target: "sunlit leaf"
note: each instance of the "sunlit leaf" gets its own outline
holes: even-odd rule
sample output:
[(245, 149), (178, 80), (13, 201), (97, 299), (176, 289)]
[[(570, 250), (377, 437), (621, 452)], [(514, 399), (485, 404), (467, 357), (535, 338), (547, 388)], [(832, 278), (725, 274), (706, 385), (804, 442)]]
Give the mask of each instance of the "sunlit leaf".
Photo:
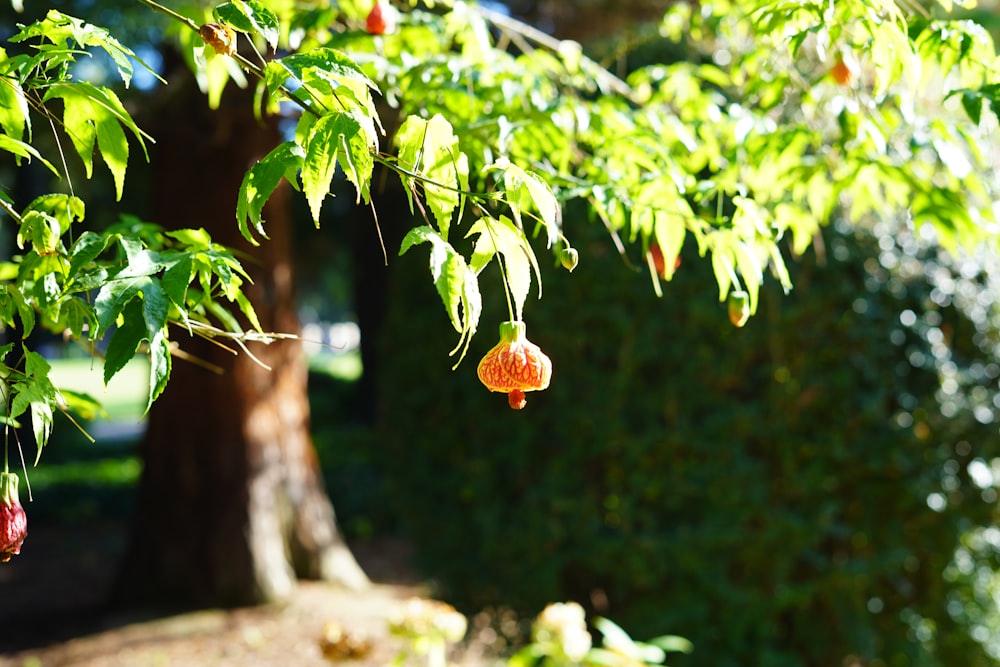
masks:
[(272, 49), (277, 48), (280, 31), (279, 21), (275, 13), (262, 3), (255, 0), (232, 0), (214, 8), (213, 13), (218, 20), (241, 32), (252, 34), (259, 34)]
[(239, 228), (243, 236), (254, 245), (259, 244), (250, 231), (248, 222), (254, 226), (254, 230), (262, 237), (267, 238), (263, 225), (265, 221), (262, 216), (263, 207), (283, 178), (295, 183), (298, 170), (301, 168), (305, 154), (301, 147), (293, 142), (285, 142), (279, 145), (249, 169), (244, 176), (238, 195), (236, 215)]
[(533, 251), (522, 230), (508, 218), (502, 215), (499, 220), (490, 218), (481, 218), (471, 226), (467, 235), (477, 237), (470, 268), (478, 274), (498, 252), (502, 256), (503, 265), (503, 277), (510, 291), (514, 309), (514, 318), (520, 320), (522, 316), (523, 306), (530, 290), (532, 269), (541, 283), (541, 275)]

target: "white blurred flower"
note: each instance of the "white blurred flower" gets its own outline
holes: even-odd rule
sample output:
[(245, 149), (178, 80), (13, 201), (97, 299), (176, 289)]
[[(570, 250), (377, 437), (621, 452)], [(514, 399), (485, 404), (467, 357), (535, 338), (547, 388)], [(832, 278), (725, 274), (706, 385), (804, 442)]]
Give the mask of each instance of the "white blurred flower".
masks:
[(536, 618), (533, 630), (534, 639), (537, 643), (550, 645), (556, 652), (572, 662), (579, 662), (591, 650), (592, 640), (586, 625), (585, 611), (577, 602), (549, 604)]

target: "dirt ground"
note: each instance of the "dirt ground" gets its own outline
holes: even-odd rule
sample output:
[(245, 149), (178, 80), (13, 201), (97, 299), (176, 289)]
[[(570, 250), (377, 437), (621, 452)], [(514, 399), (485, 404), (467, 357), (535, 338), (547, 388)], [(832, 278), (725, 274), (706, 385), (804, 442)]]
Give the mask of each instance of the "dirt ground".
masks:
[[(164, 617), (142, 613), (106, 614), (101, 607), (124, 536), (124, 528), (114, 523), (83, 529), (41, 527), (30, 532), (21, 555), (0, 566), (0, 667), (315, 667), (337, 664), (372, 667), (390, 664), (403, 645), (388, 635), (387, 618), (412, 596), (425, 597), (428, 591), (410, 567), (407, 545), (389, 540), (353, 545), (354, 552), (374, 583), (368, 591), (350, 592), (317, 582), (303, 582), (289, 602), (279, 605), (230, 610), (205, 610)], [(463, 665), (484, 664), (471, 651), (456, 657)]]

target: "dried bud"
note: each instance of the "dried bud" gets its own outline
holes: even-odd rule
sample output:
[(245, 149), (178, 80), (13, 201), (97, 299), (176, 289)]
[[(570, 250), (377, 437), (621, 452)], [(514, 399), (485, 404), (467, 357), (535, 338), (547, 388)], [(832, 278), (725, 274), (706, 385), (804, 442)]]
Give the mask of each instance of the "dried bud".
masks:
[(13, 555), (18, 555), (27, 533), (27, 522), (26, 515), (19, 501), (18, 492), (18, 478), (16, 474), (4, 472), (0, 474), (0, 562), (8, 562)]
[(203, 24), (199, 29), (199, 33), (203, 40), (214, 49), (217, 54), (232, 56), (236, 51), (236, 35), (230, 28), (216, 23)]
[(552, 368), (551, 360), (541, 350), (538, 346), (527, 340), (525, 333), (525, 324), (520, 321), (508, 321), (500, 325), (500, 342), (489, 351), (480, 362), (477, 370), (479, 379), (491, 391), (508, 393), (510, 406), (514, 409), (522, 409), (526, 403), (524, 393), (528, 391), (543, 390), (548, 387), (551, 378)]

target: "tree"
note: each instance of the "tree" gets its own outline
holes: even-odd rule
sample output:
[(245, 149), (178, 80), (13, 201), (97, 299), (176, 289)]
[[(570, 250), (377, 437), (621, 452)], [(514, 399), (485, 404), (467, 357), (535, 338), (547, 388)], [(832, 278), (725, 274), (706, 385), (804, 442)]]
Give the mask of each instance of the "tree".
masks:
[[(287, 597), (297, 576), (330, 580), (356, 588), (368, 582), (341, 538), (322, 482), (310, 437), (305, 357), (295, 341), (252, 347), (253, 354), (237, 354), (206, 341), (185, 341), (185, 349), (202, 363), (180, 363), (172, 370), (171, 384), (150, 411), (144, 446), (137, 519), (114, 592), (117, 603), (158, 601), (212, 604), (248, 604)], [(183, 89), (166, 98), (167, 106), (147, 115), (153, 118), (186, 118), (185, 123), (157, 122), (149, 130), (160, 139), (153, 150), (156, 221), (168, 228), (178, 219), (210, 229), (216, 239), (245, 253), (253, 252), (232, 222), (232, 202), (218, 194), (237, 191), (246, 168), (281, 140), (275, 122), (261, 124), (253, 117), (251, 95), (234, 87), (225, 93), (217, 110), (209, 110), (195, 84), (178, 76), (171, 79)], [(271, 331), (298, 333), (289, 193), (284, 187), (269, 200), (270, 240), (261, 246), (249, 271), (254, 285), (247, 290), (262, 326)], [(186, 535), (186, 539), (165, 539), (165, 535)]]
[[(762, 283), (770, 273), (786, 291), (791, 285), (784, 258), (804, 252), (840, 202), (857, 225), (905, 207), (918, 225), (931, 225), (950, 250), (991, 240), (995, 186), (984, 169), (990, 159), (977, 148), (995, 127), (996, 52), (987, 34), (975, 24), (933, 19), (886, 2), (871, 10), (866, 3), (717, 3), (704, 15), (678, 4), (660, 23), (657, 39), (675, 43), (690, 34), (700, 49), (691, 60), (645, 66), (622, 81), (586, 56), (578, 43), (554, 39), (485, 7), (447, 2), (396, 9), (381, 4), (381, 23), (372, 21), (369, 7), (350, 2), (303, 12), (250, 0), (223, 3), (207, 14), (179, 14), (146, 0), (145, 5), (170, 15), (179, 32), (181, 49), (199, 75), (211, 107), (220, 107), (230, 78), (255, 79), (254, 109), (264, 116), (294, 111), (295, 134), (244, 154), (256, 160), (236, 185), (236, 224), (247, 244), (282, 257), (280, 204), (286, 182), (301, 190), (316, 224), (339, 168), (359, 203), (374, 204), (372, 178), (376, 163), (396, 175), (419, 221), (403, 238), (399, 252), (426, 245), (433, 282), (459, 340), (452, 351), (460, 364), (484, 313), (482, 281), (501, 284), (508, 320), (523, 321), (525, 304), (544, 273), (534, 247), (542, 243), (563, 266), (573, 266), (572, 225), (563, 225), (562, 211), (578, 201), (607, 229), (627, 264), (645, 264), (656, 293), (673, 275), (681, 249), (692, 240), (700, 256), (709, 257), (720, 298), (755, 313)], [(74, 232), (86, 209), (73, 194), (52, 194), (18, 209), (7, 196), (0, 205), (17, 227), (23, 254), (5, 268), (0, 314), (4, 325), (42, 326), (91, 341), (110, 335), (104, 373), (108, 379), (142, 348), (152, 359), (150, 404), (163, 393), (173, 368), (174, 344), (195, 336), (241, 347), (252, 340), (276, 340), (270, 326), (295, 325), (264, 300), (248, 298), (248, 274), (235, 256), (200, 229), (170, 231), (130, 222), (99, 232)], [(12, 41), (37, 47), (0, 60), (3, 148), (20, 160), (35, 160), (61, 173), (33, 144), (34, 133), (50, 121), (91, 172), (96, 146), (121, 198), (131, 146), (145, 148), (147, 137), (111, 89), (76, 79), (72, 67), (81, 49), (103, 49), (127, 83), (134, 54), (102, 29), (55, 12), (24, 28)], [(11, 366), (5, 386), (10, 424), (29, 414), (37, 440), (45, 445), (56, 410), (93, 404), (52, 387), (44, 359), (21, 343), (1, 348)], [(234, 602), (265, 593), (284, 591), (292, 570), (323, 574), (322, 568), (289, 568), (281, 556), (268, 582), (248, 576), (208, 589)], [(223, 468), (225, 459), (196, 466), (184, 455), (184, 465), (150, 468), (148, 476)], [(383, 129), (375, 101), (378, 92), (400, 118)], [(250, 498), (242, 472), (251, 458), (238, 456), (238, 498)], [(928, 87), (922, 78), (949, 82), (946, 89)], [(162, 535), (151, 521), (150, 541)]]

